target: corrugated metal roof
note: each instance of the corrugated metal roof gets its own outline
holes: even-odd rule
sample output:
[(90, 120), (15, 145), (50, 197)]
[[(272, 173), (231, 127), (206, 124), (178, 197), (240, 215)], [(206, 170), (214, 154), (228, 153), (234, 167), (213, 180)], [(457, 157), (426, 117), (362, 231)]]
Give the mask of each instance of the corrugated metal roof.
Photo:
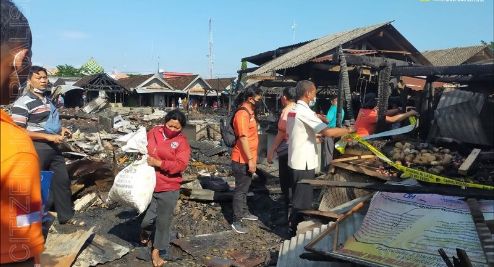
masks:
[[(327, 266), (335, 267), (354, 266), (348, 263), (334, 262), (321, 262), (305, 260), (299, 257), (301, 254), (306, 252), (304, 248), (308, 243), (317, 237), (334, 223), (332, 221), (328, 224), (314, 229), (303, 234), (300, 234), (290, 240), (286, 240), (281, 244), (277, 265), (279, 267), (290, 266), (313, 267)], [(365, 216), (364, 216), (363, 212), (355, 212), (339, 225), (338, 244), (342, 244), (357, 231), (362, 223)], [(329, 252), (333, 250), (334, 238), (334, 232), (325, 236), (321, 241), (316, 244), (313, 248), (322, 251)], [(360, 203), (366, 197), (360, 197), (358, 198), (343, 204), (328, 211), (332, 212), (342, 214), (347, 212)]]
[[(316, 237), (322, 232), (326, 230), (331, 223), (327, 225), (322, 225), (321, 228), (316, 228), (303, 234), (300, 234), (294, 237), (290, 240), (285, 240), (282, 244), (280, 248), (279, 255), (277, 263), (277, 267), (295, 266), (300, 267), (337, 267), (352, 266), (351, 264), (338, 262), (312, 261), (300, 258), (301, 254), (306, 252), (304, 248), (312, 239)], [(327, 236), (323, 239), (329, 239), (331, 236)]]
[(492, 145), (492, 141), (486, 134), (479, 116), (486, 98), (485, 94), (471, 92), (459, 90), (451, 90), (444, 91), (435, 113), (435, 118), (438, 124), (441, 136), (455, 139), (464, 142), (475, 144)]
[(326, 36), (308, 43), (275, 59), (268, 62), (252, 73), (251, 75), (259, 75), (282, 69), (291, 68), (307, 62), (312, 59), (313, 59), (327, 51), (335, 48), (341, 44), (346, 43), (373, 31), (387, 25), (391, 24), (391, 21), (374, 25), (341, 32), (332, 34)]
[(488, 47), (485, 45), (477, 45), (479, 46), (457, 47), (452, 48), (437, 50), (430, 50), (421, 52), (423, 56), (427, 58), (434, 66), (455, 66), (460, 65), (464, 63), (469, 59), (474, 56), (481, 51)]
[(469, 101), (473, 101), (476, 105), (477, 115), (480, 113), (487, 95), (480, 93), (476, 93), (468, 91), (462, 90), (457, 90), (453, 88), (446, 88), (443, 92), (440, 100), (436, 109), (439, 109), (450, 106)]

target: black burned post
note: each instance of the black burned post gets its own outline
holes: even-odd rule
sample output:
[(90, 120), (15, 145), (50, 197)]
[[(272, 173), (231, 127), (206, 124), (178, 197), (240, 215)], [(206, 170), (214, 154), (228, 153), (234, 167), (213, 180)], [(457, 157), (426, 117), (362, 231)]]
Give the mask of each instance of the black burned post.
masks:
[(421, 94), (420, 98), (422, 100), (419, 107), (420, 108), (421, 122), (422, 122), (419, 131), (419, 138), (426, 139), (430, 130), (433, 119), (434, 110), (432, 109), (433, 99), (433, 85), (432, 81), (431, 76), (427, 76), (426, 83), (425, 87)]
[(355, 120), (353, 112), (352, 101), (349, 80), (346, 58), (343, 52), (342, 46), (340, 44), (339, 48), (340, 68), (339, 84), (339, 88), (342, 88), (344, 95), (342, 98), (340, 94), (338, 97), (337, 116), (337, 126), (341, 128), (341, 122), (343, 118), (341, 118), (341, 107), (340, 103), (344, 104), (343, 103), (342, 99), (345, 99), (345, 109), (347, 116), (349, 119), (351, 124), (353, 125)]
[(391, 92), (389, 84), (391, 76), (392, 66), (391, 68), (391, 63), (388, 62), (385, 68), (379, 72), (378, 97), (378, 102), (377, 106), (378, 110), (378, 116), (376, 129), (376, 133), (383, 132), (386, 127), (386, 114), (388, 106), (388, 102)]
[[(336, 127), (342, 127), (342, 116), (341, 112), (343, 105), (345, 96), (344, 95), (345, 93), (342, 80), (343, 80), (341, 68), (340, 66), (340, 71), (338, 88), (337, 97), (337, 110), (336, 123)], [(340, 48), (338, 52), (338, 56), (341, 67), (341, 57), (343, 56), (343, 52), (340, 45)]]

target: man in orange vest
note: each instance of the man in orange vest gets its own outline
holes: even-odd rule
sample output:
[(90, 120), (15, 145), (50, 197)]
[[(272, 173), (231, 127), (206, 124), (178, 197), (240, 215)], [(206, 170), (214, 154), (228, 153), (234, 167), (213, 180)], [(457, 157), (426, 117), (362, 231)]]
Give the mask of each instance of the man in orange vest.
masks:
[[(44, 242), (42, 231), (41, 189), (39, 160), (32, 142), (24, 130), (17, 126), (4, 110), (0, 110), (1, 116), (0, 126), (1, 140), (1, 182), (0, 197), (1, 221), (0, 234), (1, 238), (0, 261), (1, 266), (30, 267), (35, 266), (35, 260), (43, 250)], [(1, 50), (0, 67), (0, 84), (1, 104), (8, 104), (17, 96), (21, 84), (25, 82), (31, 63), (31, 53), (32, 38), (29, 24), (26, 18), (10, 0), (1, 0), (1, 29), (0, 46)]]

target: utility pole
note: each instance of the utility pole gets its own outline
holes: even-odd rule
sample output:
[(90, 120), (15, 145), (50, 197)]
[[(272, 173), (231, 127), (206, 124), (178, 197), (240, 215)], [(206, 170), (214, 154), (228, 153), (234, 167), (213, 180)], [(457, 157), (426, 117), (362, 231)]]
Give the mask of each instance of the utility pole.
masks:
[(212, 22), (212, 18), (210, 18), (209, 21), (209, 50), (208, 59), (209, 75), (209, 79), (213, 79), (213, 71), (214, 59), (213, 48), (214, 44), (213, 41)]

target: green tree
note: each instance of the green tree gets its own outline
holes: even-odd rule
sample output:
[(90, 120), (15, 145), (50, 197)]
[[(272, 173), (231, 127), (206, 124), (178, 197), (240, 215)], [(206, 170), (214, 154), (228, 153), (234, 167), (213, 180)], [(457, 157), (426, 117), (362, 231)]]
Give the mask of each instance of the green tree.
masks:
[(70, 65), (66, 64), (64, 65), (60, 65), (56, 66), (58, 73), (57, 75), (63, 77), (79, 77), (83, 76), (83, 75), (80, 68), (76, 68)]
[(483, 40), (481, 40), (481, 43), (484, 45), (488, 45), (489, 48), (493, 51), (494, 51), (494, 42), (492, 41), (488, 43)]
[[(241, 77), (240, 81), (241, 79), (241, 82), (245, 83), (247, 79), (247, 73), (242, 73)], [(246, 61), (242, 61), (241, 66), (241, 70), (243, 70), (247, 69), (247, 63)]]

